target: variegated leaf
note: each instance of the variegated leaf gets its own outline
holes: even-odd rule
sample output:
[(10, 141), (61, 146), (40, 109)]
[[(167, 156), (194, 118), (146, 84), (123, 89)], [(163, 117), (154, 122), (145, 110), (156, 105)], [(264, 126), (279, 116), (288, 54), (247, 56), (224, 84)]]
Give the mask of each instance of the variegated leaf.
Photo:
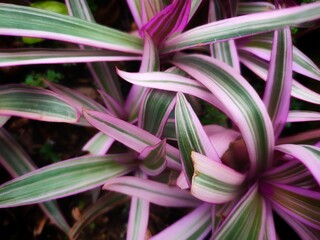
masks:
[(13, 85), (2, 85), (0, 88), (0, 115), (15, 116), (23, 117), (42, 121), (57, 122), (75, 122), (79, 119), (79, 114), (74, 107), (67, 104), (61, 97), (50, 91), (44, 89), (26, 86), (24, 85)]
[(216, 161), (214, 161), (203, 155), (193, 151), (191, 156), (194, 164), (194, 174), (192, 178), (191, 193), (196, 197), (204, 201), (216, 204), (224, 203), (230, 201), (236, 197), (240, 193), (242, 189), (242, 184), (244, 181), (246, 176), (237, 172), (225, 165)]
[(229, 66), (221, 62), (206, 56), (200, 55), (183, 55), (174, 59), (173, 63), (185, 71), (204, 85), (218, 98), (227, 110), (225, 112), (237, 125), (246, 144), (251, 164), (250, 169), (250, 175), (255, 174), (266, 168), (271, 164), (270, 159), (272, 158), (274, 143), (273, 127), (270, 119), (264, 105), (256, 92), (242, 76)]
[(118, 161), (126, 161), (133, 160), (134, 156), (130, 154), (118, 154), (99, 157), (93, 157), (87, 156), (68, 160), (53, 164), (31, 172), (1, 185), (0, 188), (0, 207), (2, 208), (18, 206), (36, 203), (67, 196), (91, 189), (101, 185), (109, 179), (132, 171), (134, 165), (123, 165), (118, 163)]
[(221, 162), (217, 153), (213, 147), (200, 122), (196, 115), (191, 106), (187, 101), (183, 94), (178, 93), (177, 98), (177, 103), (175, 111), (176, 123), (176, 130), (179, 148), (180, 150), (183, 169), (188, 181), (189, 185), (190, 185), (194, 169), (191, 158), (191, 152), (195, 151), (206, 155), (215, 161)]
[(216, 42), (229, 40), (259, 33), (267, 32), (287, 26), (292, 26), (301, 23), (319, 19), (320, 3), (316, 2), (315, 3), (307, 4), (296, 7), (266, 12), (258, 13), (226, 19), (194, 28), (171, 38), (166, 41), (163, 51), (165, 53), (173, 52), (192, 47)]

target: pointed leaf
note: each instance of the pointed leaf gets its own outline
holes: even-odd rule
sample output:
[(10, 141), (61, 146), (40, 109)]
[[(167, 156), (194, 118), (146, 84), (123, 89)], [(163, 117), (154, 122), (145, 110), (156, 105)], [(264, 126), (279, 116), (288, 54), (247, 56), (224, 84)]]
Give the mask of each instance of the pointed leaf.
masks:
[(78, 18), (86, 20), (91, 22), (95, 22), (94, 18), (91, 12), (87, 2), (86, 0), (65, 0), (65, 3), (67, 7), (69, 15), (72, 16), (78, 17)]
[[(239, 59), (234, 40), (229, 40), (229, 41), (211, 44), (210, 43), (210, 48), (211, 54), (213, 57), (226, 63), (230, 66), (234, 68), (237, 72), (240, 72), (240, 66)], [(222, 7), (220, 1), (216, 1), (212, 0), (209, 3), (209, 23), (224, 19), (226, 18)]]
[[(120, 87), (118, 83), (117, 75), (115, 74), (115, 70), (113, 66), (107, 63), (86, 63), (96, 83), (101, 90), (103, 90), (112, 97), (116, 101), (123, 104), (123, 98)], [(66, 4), (68, 8), (69, 15), (91, 22), (95, 22), (91, 11), (86, 1), (87, 0), (66, 0)], [(90, 49), (90, 47), (79, 46), (83, 49)]]
[(0, 50), (0, 67), (13, 66), (21, 65), (44, 64), (71, 63), (93, 62), (110, 61), (130, 61), (139, 60), (142, 58), (140, 56), (113, 51), (89, 50), (67, 49), (13, 49), (8, 50)]
[(269, 115), (273, 123), (275, 135), (275, 137), (278, 137), (283, 129), (286, 123), (290, 105), (291, 90), (292, 80), (292, 46), (291, 33), (289, 27), (282, 29), (274, 32), (274, 37), (268, 74), (266, 84), (263, 100), (266, 105)]
[(189, 94), (204, 100), (208, 102), (214, 106), (221, 108), (221, 103), (216, 98), (216, 97), (211, 94), (209, 90), (200, 83), (194, 80), (176, 74), (172, 74), (176, 71), (159, 72), (139, 73), (131, 73), (127, 72), (117, 69), (117, 73), (125, 80), (133, 84), (134, 84), (146, 87), (164, 90), (177, 92), (178, 89), (181, 93)]
[(163, 53), (167, 53), (189, 48), (192, 47), (215, 42), (238, 38), (246, 36), (270, 31), (290, 25), (291, 26), (301, 23), (319, 19), (320, 3), (314, 2), (316, 3), (307, 4), (296, 7), (260, 13), (253, 14), (232, 18), (211, 23), (197, 27), (171, 38), (166, 41), (163, 51)]
[(140, 164), (140, 169), (145, 173), (148, 175), (153, 176), (159, 175), (166, 167), (166, 160), (165, 156), (166, 152), (165, 148), (166, 146), (166, 140), (162, 140), (162, 141), (157, 144), (157, 145), (149, 147), (147, 147), (140, 153), (139, 158), (142, 160)]
[(295, 186), (303, 188), (311, 189), (317, 187), (317, 184), (307, 168), (300, 162), (296, 160), (293, 159), (277, 167), (275, 167), (267, 171), (263, 174), (263, 179), (279, 184), (283, 184), (288, 185)]
[(9, 4), (0, 4), (0, 31), (2, 35), (35, 37), (52, 39), (64, 41), (96, 47), (128, 52), (135, 53), (142, 53), (142, 43), (141, 39), (129, 34), (110, 28), (76, 18), (39, 9)]
[(183, 169), (188, 181), (189, 185), (190, 185), (192, 177), (194, 170), (191, 158), (191, 152), (196, 151), (203, 154), (216, 161), (220, 162), (220, 158), (213, 147), (200, 122), (196, 115), (191, 106), (187, 101), (183, 94), (178, 93), (177, 98), (177, 103), (175, 111), (176, 121), (176, 129), (178, 141), (179, 148), (181, 153), (181, 157)]
[(250, 170), (251, 175), (261, 171), (271, 164), (270, 160), (272, 156), (274, 144), (273, 128), (270, 119), (263, 103), (255, 91), (242, 76), (229, 66), (221, 62), (206, 56), (198, 55), (189, 55), (176, 58), (173, 63), (185, 71), (204, 85), (220, 100), (227, 110), (225, 113), (236, 123), (245, 141), (251, 163)]
[[(129, 240), (141, 239), (145, 239), (147, 234), (147, 230), (149, 217), (149, 211), (150, 203), (146, 200), (136, 197), (132, 197), (131, 200), (130, 208), (128, 225), (127, 230), (127, 234), (126, 239)], [(136, 176), (142, 179), (146, 179), (145, 175), (137, 172)]]
[[(139, 72), (143, 72), (158, 71), (160, 67), (158, 51), (154, 44), (153, 40), (151, 38), (147, 33), (145, 36), (144, 49), (143, 56)], [(129, 93), (124, 107), (126, 112), (127, 112), (129, 121), (134, 121), (138, 116), (139, 111), (142, 103), (145, 98), (145, 97), (149, 90), (146, 88), (134, 85), (133, 85)]]
[(240, 239), (262, 239), (264, 235), (265, 228), (266, 214), (266, 206), (265, 201), (258, 191), (258, 185), (254, 184), (249, 190), (242, 198), (232, 211), (222, 223), (218, 229), (214, 234), (214, 239), (231, 239), (235, 236)]
[[(263, 60), (262, 60), (255, 56), (247, 54), (247, 53), (241, 50), (240, 52), (239, 50), (240, 55), (240, 59), (242, 63), (261, 78), (266, 81), (267, 75), (267, 71), (268, 67), (267, 63)], [(305, 87), (301, 84), (295, 80), (293, 78), (292, 83), (292, 88), (291, 95), (296, 98), (319, 105), (320, 103), (320, 95), (310, 89)]]
[[(18, 144), (14, 139), (3, 127), (0, 131), (0, 162), (10, 174), (11, 176), (16, 177), (32, 171), (36, 169), (36, 167), (29, 157), (25, 152)], [(44, 212), (52, 222), (67, 234), (68, 234), (70, 228), (62, 213), (59, 208), (59, 207), (55, 201), (49, 201), (39, 205)]]
[(273, 214), (272, 210), (271, 205), (268, 201), (265, 201), (266, 207), (266, 215), (265, 226), (265, 230), (264, 239), (267, 240), (272, 240), (277, 239), (277, 237), (274, 220), (273, 218)]
[(176, 102), (175, 94), (171, 92), (164, 91), (153, 89), (147, 95), (144, 101), (140, 111), (139, 122), (141, 127), (156, 136), (161, 137), (163, 130), (168, 118), (174, 107)]
[(95, 155), (105, 155), (106, 153), (110, 148), (114, 142), (115, 140), (101, 132), (99, 132), (93, 136), (83, 147), (82, 149), (83, 151), (87, 151), (92, 154)]
[[(148, 146), (153, 146), (159, 143), (161, 140), (148, 132), (138, 127), (114, 117), (107, 114), (91, 111), (85, 111), (84, 115), (88, 121), (88, 122), (101, 131), (132, 149), (140, 153)], [(175, 148), (168, 144), (166, 144), (166, 157), (168, 162), (168, 166), (178, 170), (181, 168), (180, 164), (179, 155), (179, 151)]]
[(192, 179), (191, 192), (194, 196), (204, 201), (217, 204), (224, 203), (231, 200), (237, 196), (240, 192), (242, 188), (241, 186), (244, 181), (246, 176), (237, 172), (236, 171), (221, 163), (212, 160), (201, 154), (194, 152), (193, 151), (191, 156), (194, 164), (194, 174)]
[[(105, 112), (107, 112), (107, 111), (102, 105), (90, 98), (82, 94), (78, 91), (47, 81), (46, 82), (50, 89), (56, 93), (64, 100), (69, 104), (74, 107), (76, 108), (79, 113), (82, 113), (84, 108), (87, 109)], [(90, 126), (86, 120), (83, 116), (81, 116), (78, 123), (80, 125), (86, 126)]]
[(109, 179), (130, 172), (134, 166), (130, 165), (121, 165), (116, 161), (130, 160), (134, 159), (132, 155), (118, 154), (120, 155), (111, 155), (100, 157), (82, 157), (68, 160), (50, 165), (31, 172), (6, 183), (0, 186), (0, 207), (2, 208), (18, 206), (36, 203), (67, 196), (91, 189), (101, 185)]
[(303, 240), (317, 240), (319, 239), (320, 231), (313, 228), (305, 224), (294, 218), (293, 218), (279, 207), (275, 206), (273, 206), (273, 208), (296, 232), (301, 238)]
[(147, 24), (154, 16), (161, 12), (164, 7), (163, 4), (165, 4), (161, 1), (155, 0), (142, 0), (141, 3), (141, 7), (140, 11), (142, 12), (142, 19), (143, 25)]
[(307, 142), (313, 141), (319, 141), (320, 137), (320, 129), (314, 129), (316, 130), (307, 131), (290, 136), (281, 138), (277, 140), (277, 144), (291, 144)]
[(320, 193), (316, 191), (309, 190), (296, 187), (278, 184), (269, 184), (265, 183), (261, 188), (262, 194), (270, 200), (272, 204), (279, 208), (293, 218), (305, 224), (318, 230), (320, 230), (320, 214), (319, 216), (320, 207), (319, 203), (320, 199)]
[[(313, 78), (317, 80), (320, 80), (320, 70), (315, 63), (297, 48), (293, 45), (293, 71), (294, 71), (303, 75)], [(262, 38), (254, 38), (248, 42), (243, 45), (243, 46), (240, 44), (239, 48), (243, 51), (253, 54), (262, 59), (269, 61), (270, 59), (272, 44), (272, 39), (270, 39), (266, 37)]]
[(276, 147), (275, 149), (282, 152), (292, 156), (298, 160), (306, 166), (309, 170), (320, 186), (320, 150), (318, 147), (307, 145), (285, 144)]
[(171, 4), (164, 9), (154, 17), (144, 26), (143, 25), (143, 30), (147, 32), (151, 37), (157, 46), (161, 46), (165, 39), (175, 33), (180, 33), (184, 29), (187, 24), (191, 5), (191, 0), (173, 0)]
[(150, 202), (161, 206), (174, 207), (194, 207), (199, 205), (199, 201), (186, 191), (179, 189), (181, 188), (166, 185), (161, 183), (145, 179), (135, 178), (137, 177), (126, 176), (128, 177), (120, 177), (107, 181), (103, 188), (104, 189), (126, 194), (144, 199)]
[(161, 232), (151, 238), (151, 240), (160, 240), (167, 239), (165, 240), (186, 239), (204, 239), (209, 232), (211, 227), (211, 206), (208, 204), (203, 204), (176, 222), (165, 229)]
[(92, 110), (101, 111), (108, 111), (102, 105), (90, 98), (86, 96), (78, 91), (65, 87), (61, 85), (57, 84), (47, 81), (46, 83), (50, 88), (52, 90), (55, 92), (62, 98), (76, 108), (79, 112), (83, 112), (83, 108)]
[(103, 91), (99, 91), (100, 94), (107, 108), (113, 115), (122, 119), (126, 119), (126, 113), (124, 109), (123, 104), (121, 104), (108, 94), (107, 93)]
[(53, 122), (76, 122), (80, 114), (74, 108), (63, 101), (59, 96), (52, 92), (47, 90), (38, 88), (21, 85), (2, 85), (0, 88), (0, 114), (24, 117), (37, 120)]
[(290, 111), (288, 115), (287, 122), (304, 122), (315, 121), (319, 121), (320, 119), (320, 114), (319, 112), (309, 111), (303, 111), (298, 110), (294, 111)]

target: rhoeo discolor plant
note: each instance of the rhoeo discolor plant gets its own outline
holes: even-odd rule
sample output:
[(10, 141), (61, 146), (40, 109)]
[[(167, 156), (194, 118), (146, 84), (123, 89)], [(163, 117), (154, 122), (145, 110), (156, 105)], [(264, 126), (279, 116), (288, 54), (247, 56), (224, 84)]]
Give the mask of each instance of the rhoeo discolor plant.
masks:
[[(301, 76), (316, 85), (320, 78), (319, 66), (293, 44), (291, 26), (315, 30), (320, 17), (320, 2), (304, 4), (282, 1), (230, 1), (225, 3), (217, 0), (128, 0), (123, 2), (132, 16), (130, 32), (96, 23), (87, 0), (67, 0), (63, 1), (37, 1), (29, 6), (0, 3), (0, 35), (17, 37), (26, 44), (23, 48), (0, 49), (0, 68), (25, 65), (85, 63), (99, 97), (95, 99), (82, 93), (72, 86), (41, 79), (43, 87), (31, 87), (20, 83), (0, 85), (0, 163), (14, 179), (0, 184), (0, 208), (8, 208), (38, 203), (45, 215), (70, 239), (80, 239), (96, 218), (120, 206), (127, 211), (127, 221), (121, 223), (125, 230), (116, 239), (192, 239), (279, 239), (279, 223), (284, 221), (302, 239), (320, 239), (320, 153), (319, 144), (320, 132), (317, 128), (297, 130), (295, 135), (288, 135), (286, 129), (298, 122), (320, 121), (320, 115), (316, 110), (320, 104), (320, 95), (295, 78)], [(85, 153), (38, 168), (25, 150), (7, 128), (10, 117), (50, 122), (59, 122), (77, 126), (79, 131), (91, 128), (96, 132), (81, 148)], [(92, 200), (73, 222), (60, 208), (58, 199), (72, 195), (80, 196), (84, 192), (92, 196)], [(156, 231), (150, 226), (154, 205), (180, 212), (180, 216)], [(201, 115), (204, 106), (214, 110), (216, 115), (223, 116), (227, 121), (204, 124)], [(54, 40), (63, 47), (39, 47), (45, 39)], [(300, 109), (292, 110), (295, 99), (303, 103)]]

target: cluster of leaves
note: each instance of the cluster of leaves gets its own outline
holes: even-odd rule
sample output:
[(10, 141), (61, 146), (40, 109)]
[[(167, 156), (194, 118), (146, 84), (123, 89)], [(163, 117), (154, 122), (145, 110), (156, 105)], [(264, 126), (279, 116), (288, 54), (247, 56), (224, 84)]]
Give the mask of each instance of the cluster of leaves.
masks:
[[(103, 100), (101, 104), (72, 89), (47, 81), (48, 90), (21, 85), (0, 85), (0, 109), (2, 127), (11, 116), (16, 116), (45, 121), (63, 122), (96, 128), (99, 132), (82, 148), (90, 154), (54, 163), (38, 170), (24, 151), (3, 127), (0, 130), (0, 162), (15, 179), (0, 186), (0, 207), (4, 208), (38, 203), (51, 220), (72, 239), (76, 239), (86, 225), (90, 224), (94, 218), (131, 199), (126, 239), (145, 239), (147, 235), (150, 204), (191, 209), (186, 215), (159, 233), (151, 233), (153, 239), (235, 239), (277, 239), (273, 211), (283, 218), (302, 239), (318, 239), (320, 229), (320, 169), (319, 128), (288, 137), (281, 135), (286, 124), (294, 122), (319, 121), (319, 112), (299, 110), (289, 110), (291, 97), (314, 104), (320, 105), (320, 95), (293, 79), (292, 72), (320, 81), (320, 70), (310, 59), (292, 44), (290, 27), (320, 19), (320, 2), (285, 8), (286, 2), (252, 2), (230, 1), (223, 5), (217, 0), (174, 0), (168, 3), (155, 0), (126, 0), (138, 29), (138, 33), (127, 33), (96, 24), (85, 0), (65, 0), (69, 16), (17, 5), (0, 4), (0, 34), (7, 35), (45, 38), (79, 44), (71, 49), (9, 49), (0, 51), (0, 66), (35, 64), (86, 62)], [(107, 192), (86, 209), (71, 229), (59, 209), (55, 199), (102, 187)], [(202, 125), (194, 109), (198, 106), (200, 99), (221, 112), (232, 122), (230, 129), (216, 124)], [(262, 99), (249, 81), (241, 75), (240, 63), (266, 82)], [(207, 23), (187, 30), (189, 21), (197, 16), (197, 9), (204, 4), (209, 7)], [(141, 61), (139, 72), (132, 73), (113, 68), (109, 63), (115, 61)], [(119, 86), (119, 77), (133, 85), (125, 97)], [(116, 141), (127, 147), (118, 152), (109, 152)], [(306, 141), (314, 141), (315, 145), (302, 145)]]

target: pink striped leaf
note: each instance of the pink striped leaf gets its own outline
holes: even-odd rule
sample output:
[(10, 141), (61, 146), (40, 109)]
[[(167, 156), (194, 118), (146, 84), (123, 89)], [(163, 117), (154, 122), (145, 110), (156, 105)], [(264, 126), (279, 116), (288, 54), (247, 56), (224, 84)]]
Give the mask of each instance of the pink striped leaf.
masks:
[[(87, 62), (87, 65), (96, 83), (100, 89), (104, 91), (108, 94), (117, 102), (121, 105), (123, 102), (123, 98), (120, 87), (114, 67), (109, 63), (103, 62), (95, 63), (91, 63)], [(95, 23), (93, 15), (86, 1), (87, 0), (66, 0), (65, 2), (67, 6), (69, 15), (91, 22)], [(92, 49), (92, 48), (80, 45), (80, 49)]]
[(115, 100), (115, 98), (110, 96), (109, 94), (105, 92), (100, 90), (100, 91), (98, 90), (107, 108), (110, 112), (111, 113), (115, 116), (121, 119), (126, 119), (126, 113), (124, 109), (124, 108), (120, 102)]
[[(269, 32), (286, 26), (290, 26), (318, 19), (318, 17), (315, 12), (313, 12), (311, 8), (302, 8), (300, 6), (291, 8), (264, 12), (255, 13), (243, 16), (236, 17), (231, 19), (227, 19), (197, 27), (177, 36), (171, 38), (167, 41), (163, 50), (164, 53), (173, 52), (196, 46), (223, 41), (240, 38), (246, 36), (250, 36), (255, 34)], [(310, 12), (309, 16), (304, 15), (304, 12)], [(294, 18), (300, 16), (299, 20)], [(315, 3), (315, 7), (318, 7)], [(210, 33), (214, 32), (214, 34)]]
[[(21, 175), (25, 174), (34, 170), (37, 168), (33, 161), (29, 157), (26, 153), (18, 144), (14, 139), (5, 129), (1, 128), (0, 131), (0, 162), (10, 174), (13, 177), (17, 177)], [(59, 208), (57, 202), (53, 201), (49, 201), (43, 203), (39, 205), (41, 208), (51, 221), (53, 223), (68, 235), (70, 228), (62, 213)]]
[(203, 204), (196, 208), (191, 212), (186, 215), (182, 218), (151, 238), (151, 240), (160, 240), (167, 239), (165, 240), (186, 239), (204, 239), (211, 229), (211, 206), (208, 204)]
[(304, 188), (311, 189), (317, 187), (317, 184), (313, 176), (311, 175), (309, 170), (300, 162), (295, 160), (291, 160), (277, 167), (275, 167), (269, 170), (263, 174), (263, 178), (264, 180), (273, 182), (278, 184), (282, 184), (294, 186)]
[(213, 239), (231, 239), (235, 236), (240, 239), (262, 239), (265, 233), (266, 213), (266, 205), (265, 201), (261, 195), (258, 190), (258, 184), (254, 184), (248, 191), (240, 200), (227, 217), (218, 228), (214, 233)]
[(103, 185), (107, 180), (127, 173), (133, 170), (135, 164), (127, 164), (125, 165), (118, 163), (122, 161), (133, 161), (135, 155), (129, 154), (114, 154), (116, 155), (96, 156), (87, 156), (63, 161), (38, 169), (5, 183), (0, 186), (0, 208), (3, 208), (19, 206), (42, 202), (72, 195)]
[(119, 76), (130, 83), (146, 87), (164, 90), (177, 92), (178, 89), (181, 93), (192, 95), (206, 101), (219, 109), (224, 108), (220, 102), (205, 86), (198, 82), (189, 78), (180, 75), (176, 69), (169, 69), (164, 72), (135, 73), (131, 73), (127, 72), (117, 69)]
[(114, 142), (115, 140), (112, 138), (101, 132), (99, 132), (93, 136), (83, 147), (82, 149), (83, 151), (87, 151), (91, 154), (96, 155), (105, 155), (106, 153), (110, 148)]
[[(144, 48), (141, 65), (140, 66), (139, 72), (145, 72), (158, 71), (160, 67), (159, 57), (157, 49), (154, 44), (153, 40), (151, 38), (147, 32), (145, 38), (144, 44)], [(140, 87), (142, 86), (133, 85), (129, 93), (124, 107), (130, 121), (135, 121), (138, 116), (141, 106), (141, 105), (149, 90), (148, 88)]]
[(305, 224), (295, 218), (292, 217), (284, 211), (279, 207), (275, 206), (273, 206), (273, 208), (280, 217), (284, 219), (301, 238), (303, 240), (317, 240), (319, 239), (320, 231)]
[(189, 30), (181, 34), (174, 36), (166, 41), (162, 52), (165, 53), (174, 52), (192, 47), (216, 42), (229, 40), (251, 35), (270, 31), (281, 28), (319, 19), (320, 3), (316, 2), (315, 3), (307, 4), (296, 7), (266, 12), (252, 14), (223, 20), (203, 25)]
[(159, 13), (152, 18), (147, 24), (143, 26), (141, 34), (144, 36), (144, 30), (150, 35), (154, 42), (157, 46), (161, 46), (166, 39), (173, 34), (182, 32), (187, 24), (189, 16), (191, 5), (191, 0), (173, 0), (172, 3), (165, 8)]
[(126, 1), (132, 15), (135, 22), (135, 23), (139, 29), (144, 25), (142, 17), (142, 13), (141, 8), (142, 10), (141, 1), (142, 0), (128, 0)]
[(313, 129), (315, 130), (311, 130), (300, 133), (294, 135), (281, 138), (277, 140), (277, 144), (292, 144), (299, 143), (310, 142), (319, 141), (320, 137), (320, 129)]
[(72, 63), (94, 62), (111, 61), (131, 61), (140, 60), (142, 56), (135, 55), (128, 53), (123, 53), (114, 51), (102, 50), (104, 51), (99, 50), (61, 49), (13, 49), (9, 50), (0, 50), (0, 67), (23, 65), (43, 64)]
[(262, 194), (272, 202), (272, 205), (275, 205), (275, 207), (279, 208), (294, 219), (299, 221), (305, 224), (318, 230), (320, 230), (320, 217), (319, 213), (320, 209), (319, 201), (320, 201), (320, 192), (299, 188), (301, 187), (296, 187), (278, 184), (270, 184), (264, 183), (261, 187)]
[(266, 214), (265, 227), (265, 231), (264, 238), (262, 239), (269, 240), (273, 240), (277, 239), (277, 236), (275, 226), (272, 209), (270, 202), (266, 201), (265, 200), (266, 208)]
[(142, 54), (142, 43), (141, 39), (129, 34), (110, 28), (76, 18), (35, 8), (21, 6), (8, 4), (0, 4), (0, 29), (1, 35), (20, 36), (36, 37), (64, 41), (79, 44), (125, 52), (136, 53)]
[[(240, 73), (240, 66), (239, 59), (237, 51), (234, 40), (229, 40), (229, 41), (210, 44), (210, 48), (211, 56), (212, 56), (217, 59), (222, 61), (234, 68), (236, 71)], [(213, 22), (224, 19), (226, 18), (221, 2), (219, 1), (210, 0), (209, 5), (209, 16), (208, 23)]]
[(251, 175), (263, 170), (271, 164), (270, 160), (272, 157), (274, 145), (274, 137), (272, 124), (265, 107), (259, 96), (244, 78), (232, 68), (226, 64), (206, 56), (198, 55), (185, 55), (175, 58), (173, 63), (203, 84), (222, 102), (227, 111), (225, 112), (237, 125), (246, 144), (249, 155), (251, 165), (250, 170)]
[(219, 162), (211, 160), (211, 159), (203, 155), (196, 152), (192, 152), (192, 160), (194, 164), (194, 173), (192, 179), (191, 189), (191, 193), (196, 197), (204, 201), (216, 204), (224, 203), (230, 201), (236, 197), (240, 193), (242, 189), (242, 185), (246, 177), (244, 174), (239, 173), (225, 165)]
[[(97, 102), (90, 98), (82, 94), (78, 91), (65, 87), (61, 85), (52, 83), (53, 82), (46, 81), (46, 83), (52, 91), (53, 91), (57, 94), (65, 101), (72, 106), (76, 108), (79, 113), (83, 113), (83, 109), (87, 109), (99, 111), (104, 112), (108, 112), (107, 109)], [(90, 126), (84, 117), (81, 114), (78, 124), (85, 126)]]
[(142, 171), (148, 175), (153, 176), (159, 175), (166, 167), (166, 157), (165, 159), (166, 151), (165, 149), (166, 145), (166, 140), (162, 140), (162, 141), (154, 146), (147, 147), (140, 153), (139, 158), (141, 159), (140, 168)]
[(187, 101), (183, 94), (178, 93), (177, 98), (177, 102), (175, 110), (176, 126), (176, 130), (179, 148), (180, 150), (183, 169), (189, 184), (190, 185), (192, 177), (194, 173), (194, 169), (191, 157), (192, 150), (205, 155), (212, 159), (214, 161), (220, 162), (221, 161), (216, 151), (213, 147), (200, 122), (197, 116), (193, 110), (191, 106)]
[(285, 144), (281, 145), (278, 145), (275, 149), (279, 151), (294, 157), (295, 158), (305, 165), (316, 180), (320, 186), (320, 149), (317, 147), (309, 145), (286, 144)]
[(311, 111), (293, 110), (289, 112), (287, 122), (304, 122), (315, 121), (319, 121), (320, 119), (320, 114), (319, 112)]
[(143, 104), (140, 110), (139, 119), (139, 123), (142, 128), (153, 134), (158, 137), (161, 137), (166, 123), (170, 115), (174, 108), (176, 101), (175, 94), (171, 92), (155, 89), (151, 89), (148, 93), (144, 99)]
[[(240, 55), (240, 59), (241, 63), (242, 63), (252, 71), (261, 78), (266, 81), (267, 77), (267, 72), (268, 66), (267, 62), (253, 55), (251, 55), (241, 50), (239, 51)], [(292, 82), (292, 86), (291, 95), (296, 98), (305, 101), (316, 104), (320, 105), (320, 95), (314, 91), (310, 89), (305, 87), (301, 84), (295, 80), (293, 78)]]
[[(139, 153), (141, 153), (146, 147), (153, 146), (162, 141), (150, 133), (144, 130), (125, 121), (119, 119), (107, 114), (93, 111), (85, 111), (84, 115), (90, 124), (104, 133)], [(179, 150), (170, 145), (166, 143), (166, 158), (169, 166), (180, 171), (181, 167), (179, 157)]]
[[(292, 65), (293, 71), (314, 79), (320, 80), (320, 70), (314, 62), (297, 48), (293, 46), (293, 59)], [(270, 60), (272, 44), (272, 39), (266, 37), (262, 38), (253, 38), (252, 40), (248, 41), (243, 45), (239, 44), (239, 49), (255, 55), (260, 58), (268, 61)]]
[(106, 182), (102, 189), (104, 189), (126, 194), (130, 196), (135, 196), (161, 206), (172, 207), (194, 207), (198, 206), (200, 202), (195, 198), (188, 192), (180, 189), (181, 188), (166, 185), (162, 183), (157, 182), (150, 180), (137, 178), (135, 177), (127, 176), (125, 177), (119, 177)]
[[(126, 239), (129, 240), (134, 240), (145, 239), (147, 234), (147, 230), (149, 218), (149, 212), (150, 204), (147, 200), (134, 196), (131, 199), (129, 218), (128, 222)], [(147, 179), (145, 174), (141, 173), (138, 170), (136, 174), (135, 174), (137, 178), (142, 179)]]
[(41, 121), (58, 122), (70, 122), (74, 123), (78, 121), (79, 115), (78, 111), (72, 106), (71, 106), (64, 101), (63, 98), (52, 92), (44, 89), (32, 87), (21, 85), (9, 84), (11, 85), (2, 85), (0, 88), (0, 115), (24, 117)]
[(275, 31), (274, 36), (269, 68), (266, 83), (264, 95), (263, 100), (267, 108), (270, 117), (273, 123), (274, 131), (276, 139), (280, 134), (285, 126), (288, 115), (290, 104), (291, 91), (292, 79), (292, 47), (291, 32), (288, 27), (283, 29)]

